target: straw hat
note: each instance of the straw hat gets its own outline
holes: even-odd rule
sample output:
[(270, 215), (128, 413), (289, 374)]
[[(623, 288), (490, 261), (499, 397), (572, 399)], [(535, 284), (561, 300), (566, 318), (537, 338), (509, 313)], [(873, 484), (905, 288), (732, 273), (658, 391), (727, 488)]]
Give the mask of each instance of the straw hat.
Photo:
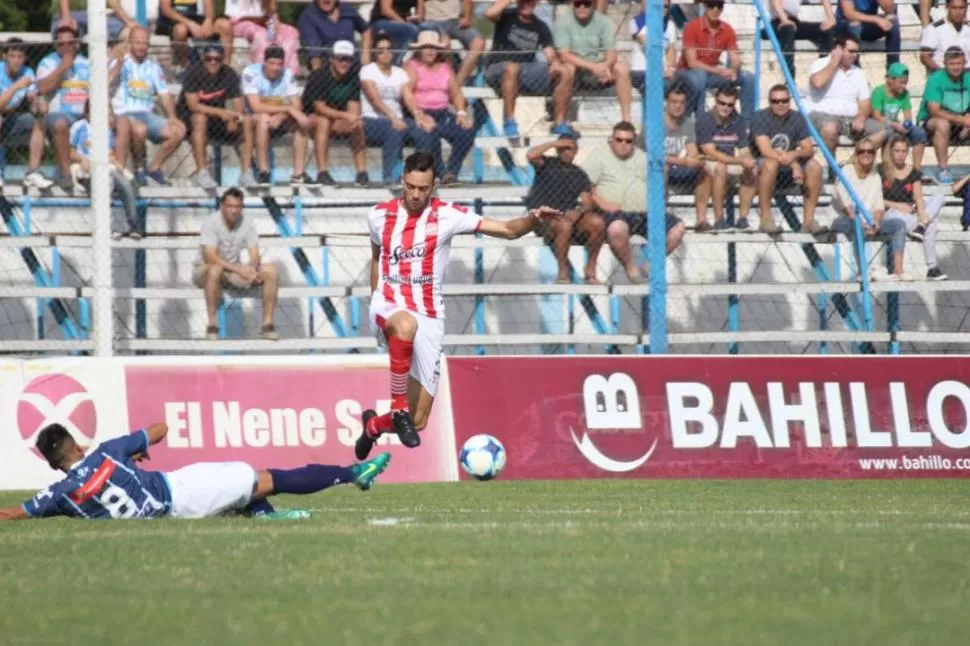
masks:
[(415, 50), (427, 47), (432, 47), (438, 49), (444, 49), (444, 46), (441, 41), (439, 32), (435, 30), (424, 30), (419, 33), (417, 39), (410, 46), (410, 48)]

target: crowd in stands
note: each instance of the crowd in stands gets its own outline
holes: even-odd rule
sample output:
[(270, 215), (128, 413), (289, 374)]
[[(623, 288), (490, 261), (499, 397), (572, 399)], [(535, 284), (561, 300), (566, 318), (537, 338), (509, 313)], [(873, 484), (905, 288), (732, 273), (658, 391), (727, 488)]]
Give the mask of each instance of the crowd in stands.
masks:
[[(536, 14), (537, 0), (495, 0), (483, 13), (495, 25), (491, 48), (472, 24), (472, 3), (467, 0), (376, 0), (368, 19), (338, 0), (310, 0), (295, 26), (280, 21), (276, 0), (226, 0), (224, 15), (216, 15), (212, 0), (159, 0), (155, 32), (171, 39), (172, 67), (167, 76), (182, 83), (177, 95), (171, 90), (162, 67), (149, 53), (149, 31), (127, 14), (118, 0), (109, 0), (108, 32), (118, 43), (109, 51), (113, 179), (119, 192), (140, 184), (167, 185), (163, 164), (187, 138), (192, 151), (195, 185), (217, 189), (207, 156), (210, 143), (238, 147), (242, 168), (239, 184), (244, 187), (270, 183), (270, 146), (284, 135), (293, 138), (292, 184), (335, 184), (329, 154), (333, 139), (348, 140), (357, 184), (367, 184), (366, 147), (382, 148), (382, 182), (397, 183), (402, 150), (408, 145), (433, 152), (443, 184), (454, 183), (478, 131), (462, 88), (481, 80), (502, 98), (504, 136), (519, 137), (515, 103), (521, 95), (550, 97), (554, 142), (529, 150), (528, 161), (537, 170), (528, 201), (556, 206), (570, 215), (544, 232), (561, 262), (560, 279), (567, 280), (565, 257), (570, 242), (581, 238), (590, 250), (585, 280), (595, 281), (595, 258), (605, 241), (634, 281), (646, 275), (630, 254), (629, 235), (646, 232), (645, 157), (630, 119), (633, 87), (645, 93), (645, 58), (636, 48), (629, 63), (619, 56), (613, 26), (604, 14), (605, 0), (572, 0), (551, 26)], [(812, 125), (833, 154), (843, 136), (854, 140), (855, 156), (843, 173), (874, 214), (875, 230), (890, 237), (900, 255), (907, 236), (933, 246), (938, 202), (923, 199), (920, 187), (925, 146), (932, 145), (940, 168), (935, 179), (942, 185), (954, 184), (948, 161), (952, 144), (970, 140), (970, 72), (965, 71), (970, 44), (965, 0), (946, 0), (945, 16), (932, 22), (930, 2), (921, 0), (921, 61), (929, 75), (921, 103), (915, 107), (908, 90), (909, 69), (899, 61), (900, 27), (893, 0), (822, 0), (824, 19), (816, 24), (799, 19), (802, 0), (762, 0), (794, 76), (796, 40), (813, 41), (820, 56), (809, 68), (798, 111), (786, 84), (771, 87), (766, 108), (758, 110), (753, 73), (742, 65), (735, 29), (723, 18), (724, 0), (703, 0), (697, 16), (685, 22), (685, 7), (667, 8), (663, 23), (667, 190), (695, 196), (697, 232), (745, 229), (757, 195), (760, 232), (779, 234), (769, 206), (779, 185), (803, 194), (802, 231), (821, 233), (814, 213), (825, 182), (808, 124)], [(88, 174), (86, 120), (90, 65), (79, 49), (88, 18), (82, 3), (54, 0), (53, 49), (33, 70), (26, 62), (26, 46), (14, 38), (6, 42), (0, 73), (0, 146), (27, 148), (26, 186), (73, 186)], [(573, 163), (581, 139), (566, 118), (574, 92), (615, 92), (621, 118), (602, 150), (592, 151), (581, 169)], [(885, 41), (886, 82), (873, 90), (858, 63), (861, 41)], [(239, 74), (230, 66), (234, 37), (250, 42), (250, 63)], [(832, 227), (841, 231), (856, 215), (843, 185), (835, 193), (840, 217)], [(46, 178), (39, 170), (46, 140), (52, 143), (58, 177)], [(668, 252), (679, 245), (685, 224), (668, 216)], [(638, 44), (646, 41), (645, 13), (630, 19), (629, 34)], [(725, 202), (736, 193), (740, 199), (733, 223), (725, 215)], [(316, 176), (307, 174), (307, 145), (313, 139)], [(928, 279), (945, 279), (928, 250)], [(882, 153), (882, 163), (868, 158), (870, 150)], [(447, 160), (442, 153), (442, 139), (450, 145)], [(148, 160), (147, 141), (158, 145)]]

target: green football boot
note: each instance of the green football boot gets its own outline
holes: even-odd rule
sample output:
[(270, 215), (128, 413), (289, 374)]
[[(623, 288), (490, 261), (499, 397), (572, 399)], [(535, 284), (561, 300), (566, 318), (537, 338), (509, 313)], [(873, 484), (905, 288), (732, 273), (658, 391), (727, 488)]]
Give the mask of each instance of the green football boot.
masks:
[(391, 459), (391, 454), (385, 452), (370, 460), (352, 465), (350, 468), (354, 476), (354, 484), (363, 491), (369, 490), (372, 486), (377, 476), (386, 469)]

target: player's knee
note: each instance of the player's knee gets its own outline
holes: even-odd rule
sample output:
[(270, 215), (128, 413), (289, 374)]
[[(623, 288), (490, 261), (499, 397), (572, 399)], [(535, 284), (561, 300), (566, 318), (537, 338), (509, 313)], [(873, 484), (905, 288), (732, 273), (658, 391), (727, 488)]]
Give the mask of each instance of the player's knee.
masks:
[(413, 340), (416, 336), (418, 325), (416, 319), (406, 312), (398, 312), (388, 319), (385, 329), (386, 333), (390, 336), (395, 336), (407, 340)]

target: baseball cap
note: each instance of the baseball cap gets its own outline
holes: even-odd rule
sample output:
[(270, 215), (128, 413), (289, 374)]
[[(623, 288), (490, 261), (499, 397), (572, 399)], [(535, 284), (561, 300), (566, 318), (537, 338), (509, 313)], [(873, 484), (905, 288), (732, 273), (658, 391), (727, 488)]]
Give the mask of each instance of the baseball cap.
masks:
[(899, 61), (890, 65), (887, 71), (887, 78), (900, 78), (909, 75), (909, 70), (907, 66)]
[(285, 58), (285, 54), (283, 48), (279, 46), (274, 45), (267, 48), (265, 51), (264, 60), (276, 59), (282, 60)]
[(352, 42), (345, 40), (341, 40), (334, 43), (332, 50), (334, 56), (353, 56), (355, 52), (355, 48)]
[(199, 48), (202, 54), (204, 55), (210, 52), (214, 52), (223, 55), (224, 51), (222, 44), (218, 41), (212, 40), (208, 40), (203, 43)]

